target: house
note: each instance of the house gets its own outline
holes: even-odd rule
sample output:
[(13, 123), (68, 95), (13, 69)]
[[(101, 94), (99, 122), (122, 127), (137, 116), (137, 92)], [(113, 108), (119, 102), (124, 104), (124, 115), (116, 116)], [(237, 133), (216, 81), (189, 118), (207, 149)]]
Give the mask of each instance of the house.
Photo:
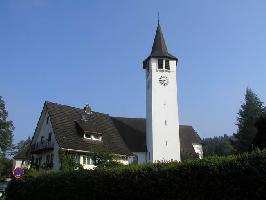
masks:
[[(135, 162), (142, 164), (147, 162), (146, 131), (146, 120), (143, 118), (135, 118), (113, 117), (107, 114), (91, 111), (88, 114), (88, 106), (82, 109), (50, 102), (45, 102), (38, 124), (33, 137), (30, 151), (35, 164), (39, 166), (47, 165), (55, 169), (59, 169), (60, 165), (59, 150), (62, 150), (74, 153), (78, 162), (86, 169), (93, 169), (93, 164), (92, 159), (85, 154), (92, 151), (98, 146), (103, 146), (109, 149), (113, 153), (120, 156), (121, 160), (120, 161), (126, 164)], [(200, 151), (197, 151), (197, 145), (201, 145), (201, 139), (192, 127), (181, 125), (180, 129), (181, 159), (196, 158), (202, 156)]]
[(18, 168), (16, 167), (28, 168), (26, 169), (30, 168), (31, 155), (30, 152), (30, 143), (29, 143), (25, 145), (25, 147), (20, 150), (13, 158), (13, 169)]
[(87, 105), (82, 109), (45, 101), (41, 115), (34, 133), (30, 150), (31, 158), (32, 162), (38, 166), (44, 166), (56, 169), (60, 169), (60, 151), (66, 151), (75, 155), (76, 162), (81, 164), (86, 169), (91, 169), (94, 167), (92, 159), (87, 154), (102, 146), (107, 148), (114, 154), (118, 156), (118, 161), (125, 164), (136, 163), (140, 164), (167, 161), (180, 161), (191, 158), (202, 158), (203, 156), (201, 141), (200, 137), (191, 126), (180, 125), (178, 111), (176, 71), (178, 59), (169, 53), (164, 39), (160, 24), (158, 23), (151, 53), (143, 62), (143, 68), (146, 76), (146, 119), (142, 118), (137, 118), (115, 117), (102, 113), (94, 111)]

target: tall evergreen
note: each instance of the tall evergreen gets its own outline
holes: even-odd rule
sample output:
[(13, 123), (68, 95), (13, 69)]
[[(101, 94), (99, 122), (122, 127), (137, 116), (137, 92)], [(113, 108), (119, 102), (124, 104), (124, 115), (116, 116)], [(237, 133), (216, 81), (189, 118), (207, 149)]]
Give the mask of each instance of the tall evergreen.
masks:
[(1, 96), (0, 97), (0, 153), (5, 157), (7, 153), (7, 151), (12, 145), (13, 135), (14, 125), (13, 127), (13, 122), (7, 120), (8, 114), (5, 107), (5, 103)]
[(237, 151), (237, 152), (241, 153), (242, 152), (247, 152), (257, 132), (257, 128), (255, 126), (256, 121), (265, 113), (265, 108), (263, 105), (263, 103), (258, 97), (251, 89), (247, 88), (246, 91), (245, 97), (245, 101), (241, 106), (241, 107), (238, 113), (237, 121), (236, 125), (238, 126), (238, 130), (236, 134), (234, 134), (234, 135), (236, 139), (234, 146)]

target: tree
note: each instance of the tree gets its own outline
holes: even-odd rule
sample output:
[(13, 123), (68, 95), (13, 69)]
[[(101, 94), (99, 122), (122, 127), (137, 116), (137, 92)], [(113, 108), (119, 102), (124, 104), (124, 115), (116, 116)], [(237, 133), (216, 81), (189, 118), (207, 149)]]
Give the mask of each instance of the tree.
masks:
[(204, 156), (212, 156), (216, 155), (221, 156), (230, 155), (235, 153), (235, 151), (233, 147), (230, 142), (230, 137), (226, 135), (222, 136), (210, 138), (207, 138), (203, 139), (203, 146)]
[(236, 134), (234, 134), (236, 141), (234, 142), (234, 146), (237, 151), (237, 152), (241, 153), (242, 152), (247, 152), (256, 134), (257, 130), (255, 126), (257, 119), (261, 117), (265, 112), (265, 108), (263, 104), (258, 97), (251, 89), (247, 88), (246, 91), (245, 97), (245, 101), (241, 106), (241, 107), (238, 113), (237, 121), (236, 125), (238, 126), (238, 130)]
[[(76, 157), (77, 155), (70, 152), (65, 151), (63, 150), (59, 150), (59, 157), (61, 165), (60, 169), (64, 171), (70, 171), (83, 169), (83, 167), (80, 163), (76, 162)], [(44, 166), (40, 166), (42, 167), (48, 169), (46, 168), (50, 168), (53, 166), (47, 166), (49, 167)]]
[(7, 150), (11, 147), (13, 138), (13, 132), (14, 128), (13, 123), (12, 121), (7, 121), (8, 113), (5, 108), (5, 103), (1, 96), (0, 97), (0, 150), (4, 157), (8, 156), (7, 155)]
[(27, 140), (23, 140), (19, 141), (16, 145), (14, 145), (12, 154), (16, 154), (20, 152), (25, 150), (25, 148), (28, 148), (31, 143), (31, 138), (29, 137), (28, 136)]
[(0, 160), (0, 178), (11, 177), (12, 173), (12, 159), (4, 158), (6, 157), (1, 157)]
[(98, 169), (107, 168), (115, 167), (124, 165), (117, 161), (118, 157), (113, 154), (105, 147), (101, 146), (102, 147), (96, 147), (93, 152), (87, 154), (92, 157), (93, 163)]
[(255, 125), (256, 125), (258, 131), (249, 149), (250, 151), (258, 148), (259, 149), (266, 149), (266, 114), (265, 116), (258, 119)]

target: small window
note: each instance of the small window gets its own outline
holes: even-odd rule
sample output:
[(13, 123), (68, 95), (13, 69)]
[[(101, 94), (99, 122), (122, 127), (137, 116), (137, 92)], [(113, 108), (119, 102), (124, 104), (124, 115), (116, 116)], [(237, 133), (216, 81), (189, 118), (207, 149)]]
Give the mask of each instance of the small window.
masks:
[(87, 165), (93, 165), (93, 161), (91, 157), (87, 157)]
[(80, 156), (79, 155), (75, 155), (74, 160), (75, 158), (75, 163), (78, 163), (79, 165), (80, 161)]
[(48, 124), (50, 117), (48, 116), (46, 120), (46, 124)]
[(158, 59), (158, 69), (163, 69), (163, 59)]
[(50, 132), (48, 136), (48, 141), (51, 142), (52, 133)]
[(83, 165), (86, 165), (86, 156), (83, 156)]
[(167, 120), (165, 120), (165, 126), (167, 126)]
[(44, 140), (44, 136), (41, 136), (41, 144), (43, 144)]
[(169, 60), (165, 60), (165, 68), (166, 70), (170, 70), (170, 67)]
[(53, 163), (54, 155), (55, 154), (51, 154), (50, 160), (51, 158), (50, 163)]
[(84, 136), (85, 139), (92, 139), (92, 135), (87, 133), (85, 133)]
[(50, 163), (50, 154), (46, 155), (46, 162), (47, 164)]

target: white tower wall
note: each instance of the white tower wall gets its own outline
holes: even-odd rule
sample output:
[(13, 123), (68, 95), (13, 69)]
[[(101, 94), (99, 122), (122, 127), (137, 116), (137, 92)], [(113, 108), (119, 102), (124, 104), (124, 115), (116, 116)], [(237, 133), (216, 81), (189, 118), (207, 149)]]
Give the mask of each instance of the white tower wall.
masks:
[[(170, 60), (170, 70), (158, 70), (158, 58), (151, 58), (148, 62), (146, 69), (146, 120), (147, 118), (146, 126), (147, 156), (147, 162), (170, 161), (180, 161), (180, 152), (179, 129), (179, 119), (178, 114), (177, 93), (176, 68), (176, 60)], [(168, 85), (162, 85), (159, 81), (161, 76), (167, 77), (169, 81)], [(165, 59), (164, 60), (164, 66), (165, 64)]]

